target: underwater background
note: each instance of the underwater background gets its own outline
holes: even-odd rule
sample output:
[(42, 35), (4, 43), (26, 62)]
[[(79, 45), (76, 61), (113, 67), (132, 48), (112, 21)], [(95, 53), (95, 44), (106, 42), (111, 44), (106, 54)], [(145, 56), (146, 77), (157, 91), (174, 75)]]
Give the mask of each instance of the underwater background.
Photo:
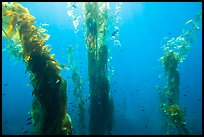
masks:
[[(195, 14), (201, 10), (202, 2), (130, 2), (123, 2), (121, 7), (120, 16), (120, 32), (119, 39), (122, 46), (114, 46), (113, 42), (109, 42), (109, 57), (112, 57), (112, 60), (108, 67), (110, 79), (110, 91), (114, 101), (114, 122), (112, 134), (126, 134), (130, 135), (135, 134), (162, 134), (162, 124), (159, 96), (156, 87), (162, 83), (158, 76), (164, 73), (163, 65), (159, 60), (163, 53), (161, 42), (164, 37), (178, 37), (181, 33), (186, 21), (195, 18)], [(89, 92), (87, 70), (87, 56), (86, 47), (84, 43), (84, 29), (80, 29), (76, 37), (71, 19), (67, 14), (67, 4), (62, 2), (58, 3), (40, 2), (19, 2), (30, 11), (30, 14), (34, 16), (38, 24), (45, 23), (50, 25), (45, 27), (50, 35), (50, 39), (46, 42), (52, 46), (51, 54), (55, 54), (55, 59), (59, 61), (59, 65), (64, 63), (69, 69), (67, 47), (73, 44), (76, 60), (78, 64), (79, 71), (82, 76), (83, 84), (83, 90), (86, 101), (85, 123), (84, 134), (88, 134), (89, 104)], [(30, 134), (32, 130), (32, 124), (26, 125), (28, 117), (30, 117), (28, 113), (31, 109), (32, 101), (32, 86), (27, 84), (30, 82), (28, 72), (25, 72), (26, 66), (24, 62), (10, 56), (8, 50), (2, 51), (2, 134), (11, 134), (13, 135)], [(202, 41), (202, 24), (196, 39), (187, 57), (183, 63), (179, 64), (180, 80), (180, 103), (182, 107), (186, 107), (186, 126), (191, 134), (202, 134)], [(73, 93), (73, 83), (71, 77), (72, 70), (63, 69), (61, 72), (63, 78), (67, 80), (67, 85), (68, 105), (67, 109), (69, 114), (72, 118), (74, 134), (79, 134), (78, 128), (78, 120), (76, 102)], [(7, 43), (2, 36), (2, 50), (6, 47)]]

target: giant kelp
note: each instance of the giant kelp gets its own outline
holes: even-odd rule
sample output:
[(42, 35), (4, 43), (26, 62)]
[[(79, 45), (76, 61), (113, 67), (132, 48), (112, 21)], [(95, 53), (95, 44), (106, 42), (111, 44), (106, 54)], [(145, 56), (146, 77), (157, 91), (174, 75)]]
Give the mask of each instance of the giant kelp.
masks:
[(187, 55), (191, 48), (196, 37), (195, 36), (199, 29), (200, 29), (199, 24), (200, 19), (202, 14), (201, 15), (201, 12), (196, 15), (196, 19), (187, 21), (185, 25), (185, 28), (180, 36), (176, 38), (172, 38), (169, 40), (167, 42), (163, 47), (165, 52), (163, 56), (160, 59), (164, 67), (165, 76), (168, 78), (168, 83), (166, 87), (161, 91), (160, 92), (161, 110), (166, 114), (165, 117), (165, 133), (168, 134), (189, 134), (189, 132), (187, 128), (186, 129), (185, 111), (187, 110), (182, 110), (179, 100), (180, 88), (179, 90), (180, 82), (180, 76), (178, 68), (179, 63), (182, 63), (187, 56)]
[[(81, 6), (82, 6), (84, 21), (83, 25), (85, 29), (84, 35), (85, 39), (85, 44), (87, 49), (88, 67), (89, 88), (90, 92), (90, 111), (89, 130), (90, 134), (111, 134), (113, 123), (113, 101), (110, 95), (110, 87), (109, 83), (107, 65), (108, 67), (108, 44), (109, 40), (113, 40), (115, 45), (121, 45), (118, 39), (119, 33), (119, 22), (120, 18), (118, 15), (122, 3), (116, 3), (116, 9), (115, 13), (109, 12), (110, 7), (109, 3), (98, 2), (78, 3), (72, 2), (68, 4), (68, 14), (72, 19), (73, 25), (74, 23), (75, 33), (79, 30), (80, 15), (78, 14), (76, 9)], [(110, 31), (113, 26), (114, 32), (110, 36)]]
[(111, 134), (113, 119), (113, 103), (112, 98), (109, 93), (110, 91), (109, 81), (107, 75), (107, 61), (108, 57), (107, 28), (108, 14), (109, 4), (107, 3), (88, 2), (83, 4), (84, 21), (86, 28), (85, 36), (85, 40), (87, 48), (88, 62), (88, 75), (89, 79), (90, 99), (90, 115), (89, 130), (90, 134)]
[(68, 46), (67, 50), (68, 52), (68, 60), (72, 70), (72, 74), (73, 88), (73, 92), (76, 99), (77, 104), (79, 121), (78, 125), (80, 134), (84, 134), (83, 130), (85, 127), (85, 122), (84, 124), (85, 117), (84, 119), (85, 113), (85, 105), (84, 96), (82, 88), (83, 88), (83, 83), (82, 78), (78, 70), (78, 65), (76, 64), (78, 64), (75, 58), (74, 54), (74, 50), (72, 46)]
[[(59, 72), (62, 68), (54, 58), (54, 54), (49, 55), (50, 50), (46, 44), (46, 39), (48, 41), (49, 35), (44, 33), (45, 31), (44, 29), (37, 27), (34, 16), (30, 15), (28, 9), (23, 7), (20, 3), (11, 2), (13, 3), (2, 3), (2, 29), (3, 37), (7, 40), (11, 40), (20, 47), (21, 51), (20, 49), (18, 56), (24, 60), (27, 66), (26, 71), (30, 72), (30, 77), (33, 88), (33, 100), (31, 113), (32, 117), (33, 129), (33, 134), (52, 135), (50, 134), (61, 135), (66, 135), (72, 133), (72, 125), (70, 116), (66, 112), (67, 105), (66, 86), (67, 88), (66, 81), (62, 77)], [(14, 46), (7, 48), (13, 48)]]

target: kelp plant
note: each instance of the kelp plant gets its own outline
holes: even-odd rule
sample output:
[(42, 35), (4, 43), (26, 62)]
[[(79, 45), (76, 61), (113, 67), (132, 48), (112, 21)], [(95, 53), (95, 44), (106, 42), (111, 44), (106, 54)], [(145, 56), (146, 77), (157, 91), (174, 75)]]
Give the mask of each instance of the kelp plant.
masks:
[[(85, 113), (85, 101), (84, 94), (82, 88), (83, 90), (83, 82), (82, 77), (79, 71), (78, 70), (78, 63), (76, 55), (77, 53), (78, 42), (77, 41), (75, 48), (73, 45), (69, 45), (67, 49), (68, 56), (68, 60), (72, 71), (73, 91), (74, 95), (75, 96), (78, 110), (79, 123), (78, 121), (79, 134), (84, 134), (85, 124), (85, 117), (84, 119)], [(77, 33), (79, 30), (78, 28), (80, 16), (76, 13), (76, 8), (77, 10), (80, 5), (80, 3), (74, 2), (68, 2), (67, 5), (68, 10), (67, 14), (70, 16), (71, 16), (75, 31), (76, 39), (79, 37), (77, 37)]]
[[(115, 13), (109, 12), (110, 7), (109, 3), (95, 2), (78, 3), (72, 2), (68, 3), (68, 14), (72, 19), (73, 24), (75, 29), (75, 33), (79, 31), (77, 28), (79, 24), (80, 18), (79, 14), (77, 14), (77, 8), (82, 5), (83, 12), (85, 33), (84, 33), (86, 48), (87, 48), (88, 66), (89, 89), (90, 91), (90, 105), (89, 134), (111, 134), (113, 123), (113, 100), (110, 94), (110, 88), (108, 76), (108, 71), (107, 67), (110, 62), (110, 58), (108, 55), (108, 40), (114, 40), (114, 46), (121, 46), (119, 39), (118, 41), (119, 31), (119, 26), (118, 28), (120, 17), (117, 15), (120, 11), (122, 3), (116, 3), (116, 8)], [(109, 33), (110, 29), (114, 26), (114, 31), (111, 36)]]
[(187, 54), (190, 50), (193, 44), (196, 34), (200, 28), (198, 24), (202, 15), (201, 12), (196, 15), (196, 19), (194, 20), (190, 20), (185, 24), (185, 28), (182, 33), (179, 37), (170, 39), (163, 47), (165, 52), (163, 56), (160, 59), (164, 67), (165, 75), (168, 79), (168, 84), (164, 89), (159, 91), (160, 95), (161, 107), (162, 111), (166, 114), (165, 125), (166, 134), (189, 134), (189, 132), (187, 128), (186, 127), (185, 114), (185, 110), (182, 110), (182, 109), (179, 103), (179, 95), (180, 77), (178, 67), (179, 63), (182, 63), (183, 61), (187, 56)]
[(79, 121), (78, 125), (80, 134), (84, 134), (83, 131), (83, 130), (85, 127), (84, 119), (85, 113), (85, 103), (84, 96), (82, 88), (83, 88), (83, 83), (82, 78), (79, 72), (78, 71), (77, 61), (75, 60), (74, 55), (74, 49), (70, 44), (67, 49), (68, 53), (68, 57), (69, 63), (71, 67), (72, 71), (72, 75), (73, 87), (74, 88), (73, 92), (76, 99), (76, 100), (78, 107), (77, 106), (78, 110), (78, 113)]
[(62, 77), (59, 72), (62, 68), (54, 58), (54, 54), (49, 55), (50, 49), (45, 44), (49, 37), (49, 35), (44, 33), (46, 30), (36, 25), (34, 16), (30, 15), (28, 9), (23, 7), (21, 4), (13, 2), (10, 3), (4, 2), (2, 4), (2, 31), (3, 37), (7, 40), (12, 40), (15, 46), (11, 46), (6, 48), (13, 48), (18, 47), (19, 51), (16, 55), (23, 59), (27, 66), (26, 71), (30, 72), (31, 83), (34, 89), (32, 93), (33, 97), (32, 109), (31, 111), (33, 127), (33, 134), (50, 135), (67, 135), (72, 134), (72, 125), (70, 116), (66, 113), (67, 103), (66, 86), (66, 81)]
[(109, 3), (87, 2), (83, 4), (83, 8), (84, 20), (86, 30), (85, 35), (85, 42), (87, 47), (88, 63), (89, 91), (90, 89), (90, 111), (89, 130), (90, 134), (111, 134), (112, 127), (113, 121), (113, 101), (110, 95), (110, 88), (109, 81), (107, 75), (108, 48), (107, 27), (108, 17)]

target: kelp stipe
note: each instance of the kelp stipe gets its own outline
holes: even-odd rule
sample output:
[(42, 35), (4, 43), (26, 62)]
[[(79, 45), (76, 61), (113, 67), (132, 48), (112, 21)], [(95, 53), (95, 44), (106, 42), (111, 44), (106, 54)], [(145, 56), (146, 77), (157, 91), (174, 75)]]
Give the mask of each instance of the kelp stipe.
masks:
[(34, 89), (32, 94), (33, 96), (32, 110), (31, 111), (33, 127), (33, 134), (38, 135), (63, 135), (72, 134), (72, 125), (70, 116), (66, 112), (67, 105), (66, 84), (66, 80), (63, 79), (59, 72), (63, 68), (59, 66), (58, 61), (54, 60), (54, 55), (49, 55), (50, 50), (46, 44), (45, 46), (46, 41), (49, 37), (49, 34), (44, 34), (42, 28), (37, 28), (35, 22), (35, 18), (29, 13), (28, 9), (25, 8), (20, 4), (14, 2), (12, 3), (2, 3), (2, 18), (3, 26), (2, 30), (4, 31), (3, 36), (6, 40), (13, 40), (15, 44), (19, 44), (22, 48), (19, 55), (25, 61), (27, 66), (26, 71), (30, 72), (31, 83)]
[(85, 40), (87, 48), (88, 62), (88, 75), (89, 79), (90, 101), (90, 109), (89, 132), (91, 134), (111, 134), (112, 127), (113, 121), (113, 102), (112, 98), (109, 93), (110, 88), (109, 81), (107, 75), (107, 66), (108, 54), (107, 32), (108, 10), (109, 4), (107, 3), (88, 2), (83, 4), (83, 10), (84, 18), (86, 29), (85, 35)]
[(85, 127), (85, 100), (83, 90), (83, 86), (82, 75), (81, 77), (79, 70), (78, 72), (78, 67), (76, 59), (74, 55), (74, 49), (70, 44), (67, 49), (68, 56), (68, 60), (72, 70), (72, 74), (71, 78), (72, 76), (73, 86), (73, 92), (77, 103), (78, 115), (79, 121), (78, 125), (79, 131), (80, 134), (84, 134), (84, 130), (83, 130)]
[[(68, 16), (70, 16), (75, 29), (75, 33), (79, 31), (80, 15), (79, 17), (78, 11), (82, 6), (84, 21), (83, 25), (85, 29), (84, 36), (87, 50), (88, 66), (88, 72), (90, 96), (90, 104), (89, 109), (90, 107), (89, 132), (91, 134), (111, 134), (113, 123), (113, 100), (110, 94), (110, 88), (108, 76), (108, 71), (107, 67), (111, 57), (108, 56), (108, 44), (109, 40), (113, 40), (115, 46), (121, 46), (119, 39), (119, 23), (120, 17), (117, 15), (120, 11), (122, 3), (116, 3), (115, 8), (115, 13), (112, 13), (109, 11), (110, 7), (109, 3), (98, 2), (78, 3), (72, 2), (68, 2)], [(111, 36), (110, 34), (111, 26), (114, 31)]]
[(165, 119), (164, 117), (165, 123), (164, 127), (165, 133), (166, 134), (174, 134), (185, 135), (190, 134), (189, 131), (186, 126), (185, 114), (186, 112), (185, 107), (183, 111), (179, 101), (179, 96), (180, 88), (179, 90), (180, 82), (180, 76), (178, 68), (179, 63), (182, 63), (186, 57), (192, 46), (196, 37), (195, 36), (199, 29), (200, 29), (199, 24), (199, 22), (201, 18), (201, 12), (196, 15), (196, 19), (194, 20), (190, 20), (185, 23), (185, 28), (180, 36), (176, 38), (172, 38), (163, 46), (164, 50), (164, 54), (160, 59), (164, 67), (165, 76), (169, 79), (167, 81), (168, 84), (162, 90), (160, 87), (160, 105), (161, 109), (164, 113)]

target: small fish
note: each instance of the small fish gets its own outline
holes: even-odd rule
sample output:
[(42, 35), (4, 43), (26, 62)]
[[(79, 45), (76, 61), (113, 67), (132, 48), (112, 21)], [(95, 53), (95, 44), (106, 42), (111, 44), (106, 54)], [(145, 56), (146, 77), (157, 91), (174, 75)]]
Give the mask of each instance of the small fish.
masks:
[(6, 95), (4, 92), (2, 95)]
[(149, 126), (145, 125), (145, 129), (146, 128)]
[(171, 32), (167, 33), (170, 34), (171, 34)]
[(29, 125), (33, 123), (31, 122), (30, 122), (25, 125)]
[(6, 124), (8, 123), (8, 120), (7, 120), (3, 123)]
[(28, 121), (32, 119), (33, 118), (31, 117), (26, 120)]
[(144, 111), (144, 109), (140, 110), (143, 111)]
[(73, 4), (72, 7), (77, 8), (76, 5)]
[(6, 86), (9, 84), (7, 83), (5, 84), (3, 85)]
[(112, 36), (116, 35), (117, 34), (119, 30), (117, 28), (112, 34)]
[(54, 83), (57, 84), (60, 80), (59, 79)]
[(30, 131), (25, 131), (23, 132), (24, 134), (29, 132)]
[(184, 96), (187, 96), (185, 93)]

